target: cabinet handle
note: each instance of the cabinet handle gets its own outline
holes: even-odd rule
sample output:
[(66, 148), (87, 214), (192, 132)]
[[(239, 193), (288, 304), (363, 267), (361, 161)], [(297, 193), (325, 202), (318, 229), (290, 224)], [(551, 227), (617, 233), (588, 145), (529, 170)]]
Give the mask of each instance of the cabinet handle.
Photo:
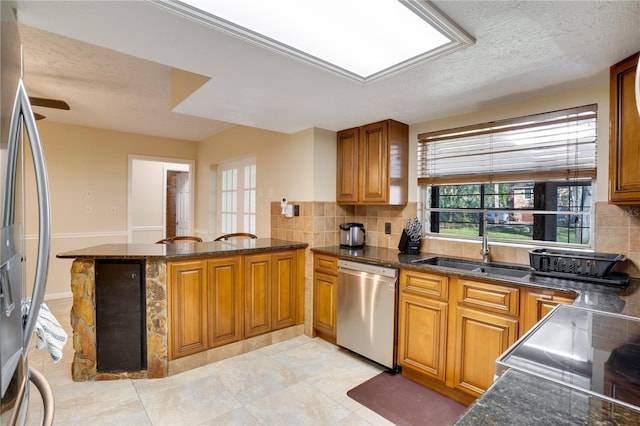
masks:
[(136, 280), (137, 276), (137, 275), (136, 273), (132, 273), (131, 275), (131, 279), (134, 280)]
[(541, 299), (548, 300), (553, 300), (553, 295), (545, 294), (540, 294), (537, 296)]

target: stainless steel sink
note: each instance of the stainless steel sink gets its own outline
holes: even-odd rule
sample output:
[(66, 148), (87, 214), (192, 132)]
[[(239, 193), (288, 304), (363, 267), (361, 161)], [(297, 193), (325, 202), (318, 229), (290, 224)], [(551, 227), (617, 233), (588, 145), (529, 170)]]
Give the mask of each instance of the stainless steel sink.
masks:
[(509, 265), (505, 265), (497, 263), (489, 263), (485, 264), (481, 262), (475, 262), (475, 261), (443, 257), (434, 257), (432, 258), (418, 259), (413, 261), (414, 264), (425, 264), (463, 270), (485, 274), (501, 275), (518, 278), (522, 278), (530, 273), (530, 269), (525, 267), (518, 267)]

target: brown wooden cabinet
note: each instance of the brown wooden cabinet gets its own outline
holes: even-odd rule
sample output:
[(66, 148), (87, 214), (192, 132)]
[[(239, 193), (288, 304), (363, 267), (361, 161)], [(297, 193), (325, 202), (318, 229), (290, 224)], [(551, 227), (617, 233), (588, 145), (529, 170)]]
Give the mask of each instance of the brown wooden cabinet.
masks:
[(338, 264), (338, 258), (322, 254), (314, 254), (313, 302), (313, 328), (324, 338), (335, 343), (336, 337), (337, 278)]
[(245, 326), (244, 328), (245, 336), (249, 337), (261, 334), (271, 330), (271, 302), (272, 298), (271, 277), (271, 254), (254, 255), (246, 256), (244, 270), (245, 280)]
[(289, 252), (277, 253), (272, 254), (273, 292), (272, 321), (272, 329), (275, 330), (291, 326), (297, 323), (297, 300), (298, 268), (296, 252), (290, 251)]
[(455, 353), (453, 370), (454, 378), (454, 387), (477, 397), (483, 393), (493, 382), (496, 359), (511, 345), (517, 340), (520, 308), (520, 288), (501, 284), (462, 279), (457, 279), (456, 290), (456, 303)]
[(480, 396), (493, 382), (495, 361), (505, 350), (517, 340), (518, 334), (518, 318), (495, 314), (480, 310), (458, 306), (457, 308), (455, 350), (454, 387), (476, 396)]
[(211, 348), (234, 342), (242, 339), (242, 315), (243, 309), (242, 302), (243, 298), (241, 258), (237, 256), (229, 257), (215, 258), (207, 261), (208, 326), (209, 333), (208, 338), (208, 347)]
[(341, 204), (375, 204), (406, 205), (408, 197), (408, 125), (392, 120), (387, 120), (355, 128), (349, 129), (338, 132), (337, 137), (337, 170), (336, 201)]
[(571, 304), (576, 297), (567, 293), (555, 292), (555, 291), (539, 289), (528, 289), (523, 293), (522, 302), (522, 318), (520, 335), (523, 335), (552, 310), (557, 304)]
[(208, 329), (206, 265), (206, 261), (194, 260), (168, 262), (168, 290), (170, 299), (168, 306), (170, 322), (170, 333), (169, 340), (170, 360), (202, 351), (208, 348), (207, 335)]
[(168, 262), (168, 278), (169, 356), (171, 360), (268, 332), (302, 323), (304, 319), (302, 311), (304, 276), (304, 249), (246, 255), (216, 257)]
[(638, 165), (640, 161), (640, 116), (636, 107), (635, 90), (635, 76), (640, 53), (636, 53), (628, 58), (610, 67), (610, 120), (609, 167), (609, 202), (620, 204), (640, 204), (640, 169)]
[(412, 370), (424, 376), (444, 383), (446, 371), (448, 322), (448, 278), (441, 275), (402, 270), (400, 276), (399, 314), (398, 327), (398, 364), (405, 370)]
[(245, 256), (245, 336), (249, 337), (296, 324), (297, 298), (297, 259), (295, 250), (276, 254), (261, 254)]

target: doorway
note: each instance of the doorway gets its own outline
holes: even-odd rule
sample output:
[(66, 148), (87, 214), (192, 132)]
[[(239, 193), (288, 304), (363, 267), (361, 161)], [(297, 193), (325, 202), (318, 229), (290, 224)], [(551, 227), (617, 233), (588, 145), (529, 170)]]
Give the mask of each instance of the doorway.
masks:
[(189, 202), (190, 198), (189, 177), (189, 173), (172, 170), (168, 170), (166, 184), (166, 203), (165, 238), (175, 236), (190, 235), (190, 221)]
[(178, 159), (161, 158), (129, 155), (128, 243), (153, 243), (168, 236), (193, 234), (193, 222), (194, 201), (191, 196), (194, 186), (193, 172), (195, 166), (194, 161)]

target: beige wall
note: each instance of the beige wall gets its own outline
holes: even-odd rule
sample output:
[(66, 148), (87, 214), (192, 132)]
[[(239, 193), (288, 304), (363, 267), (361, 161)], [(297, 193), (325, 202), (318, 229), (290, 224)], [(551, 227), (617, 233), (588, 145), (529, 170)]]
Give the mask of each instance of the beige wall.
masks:
[[(69, 294), (69, 272), (71, 261), (54, 258), (57, 253), (105, 243), (127, 243), (127, 204), (128, 154), (134, 154), (195, 160), (197, 155), (197, 143), (186, 141), (154, 137), (60, 124), (44, 120), (37, 123), (42, 142), (48, 171), (52, 213), (52, 233), (50, 266), (47, 287), (47, 295)], [(27, 283), (33, 282), (33, 271), (37, 247), (37, 201), (33, 191), (34, 184), (30, 165), (28, 163), (26, 175), (27, 183), (26, 218), (27, 250)]]
[(242, 126), (238, 126), (199, 142), (198, 153), (196, 211), (196, 230), (199, 235), (208, 235), (211, 239), (219, 233), (214, 229), (209, 229), (208, 210), (210, 166), (226, 161), (251, 155), (256, 155), (257, 181), (257, 213), (258, 217), (256, 234), (260, 237), (271, 237), (270, 203), (286, 197), (292, 202), (311, 201), (315, 199), (317, 193), (320, 198), (335, 197), (335, 132), (319, 129), (308, 129), (291, 135)]

